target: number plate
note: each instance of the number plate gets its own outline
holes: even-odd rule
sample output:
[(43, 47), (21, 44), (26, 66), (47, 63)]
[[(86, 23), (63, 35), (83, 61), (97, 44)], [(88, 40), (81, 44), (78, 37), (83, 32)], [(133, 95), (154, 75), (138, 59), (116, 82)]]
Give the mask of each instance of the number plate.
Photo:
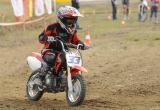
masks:
[(67, 59), (67, 63), (69, 66), (80, 65), (81, 65), (81, 57), (73, 53), (69, 53), (66, 55)]

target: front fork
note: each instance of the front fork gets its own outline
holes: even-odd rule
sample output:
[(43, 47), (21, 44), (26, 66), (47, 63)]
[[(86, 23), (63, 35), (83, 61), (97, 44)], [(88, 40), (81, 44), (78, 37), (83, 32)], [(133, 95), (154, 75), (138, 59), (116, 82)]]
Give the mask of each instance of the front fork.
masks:
[(67, 77), (68, 87), (68, 91), (71, 95), (73, 92), (73, 88), (71, 75), (70, 71), (70, 67), (68, 66), (67, 65), (67, 70), (68, 76)]

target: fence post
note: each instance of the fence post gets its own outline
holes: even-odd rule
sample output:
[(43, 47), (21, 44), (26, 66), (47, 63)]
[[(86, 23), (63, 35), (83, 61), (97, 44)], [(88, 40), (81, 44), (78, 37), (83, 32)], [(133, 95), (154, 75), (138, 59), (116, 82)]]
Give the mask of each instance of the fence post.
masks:
[(44, 18), (43, 20), (44, 28), (46, 28), (46, 19)]
[(26, 29), (26, 24), (24, 20), (23, 26), (23, 30), (25, 33)]

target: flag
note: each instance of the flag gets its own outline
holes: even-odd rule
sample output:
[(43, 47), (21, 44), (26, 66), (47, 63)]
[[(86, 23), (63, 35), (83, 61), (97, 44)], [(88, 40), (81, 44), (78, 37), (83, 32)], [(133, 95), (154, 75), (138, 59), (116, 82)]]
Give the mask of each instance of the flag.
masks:
[(36, 16), (40, 16), (44, 14), (44, 1), (42, 0), (35, 0), (35, 14)]
[(70, 3), (72, 1), (70, 0), (56, 0), (57, 3)]
[(21, 16), (25, 15), (24, 14), (23, 1), (21, 0), (11, 0), (12, 8), (13, 6), (14, 15), (18, 17)]
[(48, 14), (52, 14), (52, 0), (45, 0), (45, 4), (46, 8)]
[(29, 0), (29, 17), (32, 17), (33, 15), (33, 0)]
[(31, 0), (21, 0), (23, 1), (24, 13), (24, 20), (28, 20), (29, 18), (29, 1)]

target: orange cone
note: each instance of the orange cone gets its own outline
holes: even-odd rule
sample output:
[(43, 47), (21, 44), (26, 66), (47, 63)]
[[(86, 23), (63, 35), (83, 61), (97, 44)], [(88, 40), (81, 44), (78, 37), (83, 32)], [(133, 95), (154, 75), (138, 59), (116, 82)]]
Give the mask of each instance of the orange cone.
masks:
[(85, 45), (90, 46), (91, 45), (91, 41), (90, 32), (88, 30), (86, 33), (85, 39), (85, 43), (84, 41)]

